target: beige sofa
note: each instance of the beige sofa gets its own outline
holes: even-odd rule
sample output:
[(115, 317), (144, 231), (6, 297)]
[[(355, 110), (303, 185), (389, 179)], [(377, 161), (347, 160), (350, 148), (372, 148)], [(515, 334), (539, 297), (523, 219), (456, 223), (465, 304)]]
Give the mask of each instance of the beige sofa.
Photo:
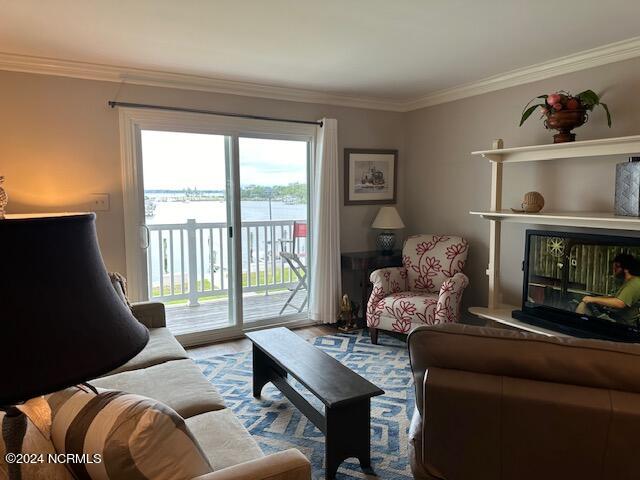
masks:
[(410, 430), (410, 460), (415, 479), (471, 480), (632, 479), (640, 479), (640, 345), (571, 338), (553, 338), (507, 330), (450, 324), (416, 329), (407, 338), (416, 388), (416, 408)]
[(197, 480), (256, 479), (309, 480), (311, 476), (310, 462), (299, 450), (292, 449), (265, 456), (256, 442), (230, 410), (226, 407), (220, 394), (206, 378), (166, 327), (164, 305), (160, 303), (134, 303), (132, 310), (137, 319), (149, 329), (150, 335), (149, 343), (141, 353), (109, 375), (90, 382), (97, 387), (116, 389), (139, 394), (162, 401), (182, 416), (207, 456), (215, 472), (197, 478)]
[[(212, 465), (214, 472), (196, 478), (199, 480), (233, 480), (238, 479), (311, 480), (310, 462), (299, 450), (292, 449), (265, 456), (256, 442), (230, 410), (226, 407), (220, 394), (202, 374), (200, 370), (165, 326), (165, 316), (164, 305), (160, 303), (141, 303), (132, 305), (133, 313), (139, 321), (149, 328), (150, 336), (149, 342), (142, 352), (118, 369), (103, 377), (89, 382), (96, 387), (116, 389), (149, 397), (161, 401), (172, 408), (185, 419), (186, 424), (196, 438)], [(52, 478), (54, 473), (38, 472), (35, 468), (29, 470), (24, 478), (31, 478), (31, 472), (37, 478)], [(0, 479), (6, 469), (6, 463), (0, 466)], [(3, 445), (0, 451), (4, 455)]]

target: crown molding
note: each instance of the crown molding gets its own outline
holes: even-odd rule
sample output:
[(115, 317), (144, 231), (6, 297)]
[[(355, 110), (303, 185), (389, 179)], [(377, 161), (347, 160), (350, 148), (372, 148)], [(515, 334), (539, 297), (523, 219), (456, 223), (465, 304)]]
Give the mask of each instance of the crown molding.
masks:
[(404, 103), (402, 111), (410, 111), (453, 101), (482, 94), (529, 83), (629, 59), (640, 57), (640, 36), (639, 36), (551, 60), (486, 78), (482, 80), (438, 91)]
[(503, 73), (473, 82), (438, 91), (416, 98), (401, 100), (391, 98), (341, 95), (305, 89), (282, 87), (194, 75), (54, 59), (5, 53), (0, 53), (0, 70), (60, 76), (103, 81), (219, 93), (309, 103), (401, 112), (406, 112), (453, 101), (603, 65), (640, 57), (640, 36)]
[(121, 67), (99, 64), (13, 54), (0, 52), (0, 70), (68, 77), (111, 82), (210, 92), (300, 102), (402, 112), (403, 102), (386, 98), (353, 96), (327, 93), (313, 90), (275, 86), (195, 75), (135, 68)]

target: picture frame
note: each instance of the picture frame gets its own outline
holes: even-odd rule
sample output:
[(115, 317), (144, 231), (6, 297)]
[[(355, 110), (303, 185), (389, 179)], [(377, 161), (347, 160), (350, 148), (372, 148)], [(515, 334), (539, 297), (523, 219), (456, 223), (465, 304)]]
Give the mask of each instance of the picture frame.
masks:
[(344, 205), (353, 205), (395, 204), (397, 197), (397, 188), (398, 150), (390, 149), (378, 149), (344, 148)]

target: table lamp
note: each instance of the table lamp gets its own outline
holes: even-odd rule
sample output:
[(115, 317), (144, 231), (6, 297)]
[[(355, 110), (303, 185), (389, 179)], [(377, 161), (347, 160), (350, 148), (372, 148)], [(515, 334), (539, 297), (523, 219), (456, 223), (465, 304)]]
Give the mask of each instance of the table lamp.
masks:
[(377, 245), (382, 254), (389, 255), (393, 250), (395, 243), (395, 233), (387, 231), (390, 230), (401, 229), (405, 227), (405, 226), (395, 207), (381, 207), (372, 224), (372, 228), (385, 230), (377, 235)]
[[(15, 407), (30, 399), (91, 380), (120, 366), (142, 350), (149, 338), (148, 330), (135, 319), (129, 309), (117, 295), (109, 279), (98, 245), (95, 227), (95, 213), (50, 215), (8, 215), (0, 221), (0, 409), (6, 412), (2, 429), (7, 453), (20, 453), (27, 424), (26, 416)], [(9, 464), (9, 479), (20, 479), (20, 464)]]

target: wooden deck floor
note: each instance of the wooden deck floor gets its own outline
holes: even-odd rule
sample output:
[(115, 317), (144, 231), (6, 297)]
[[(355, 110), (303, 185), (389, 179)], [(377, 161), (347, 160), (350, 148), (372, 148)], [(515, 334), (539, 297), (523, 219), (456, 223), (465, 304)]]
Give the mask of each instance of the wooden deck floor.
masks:
[[(166, 306), (167, 325), (174, 335), (178, 335), (200, 331), (230, 326), (229, 306), (227, 300), (215, 300), (217, 301), (202, 302), (199, 306), (175, 305)], [(243, 306), (243, 319), (245, 323), (278, 316), (290, 293), (288, 290), (284, 292), (272, 293), (268, 295), (260, 294), (253, 295), (249, 294), (244, 297)], [(298, 293), (292, 303), (297, 306), (304, 300), (304, 293)], [(283, 314), (294, 314), (296, 310), (288, 307)]]

